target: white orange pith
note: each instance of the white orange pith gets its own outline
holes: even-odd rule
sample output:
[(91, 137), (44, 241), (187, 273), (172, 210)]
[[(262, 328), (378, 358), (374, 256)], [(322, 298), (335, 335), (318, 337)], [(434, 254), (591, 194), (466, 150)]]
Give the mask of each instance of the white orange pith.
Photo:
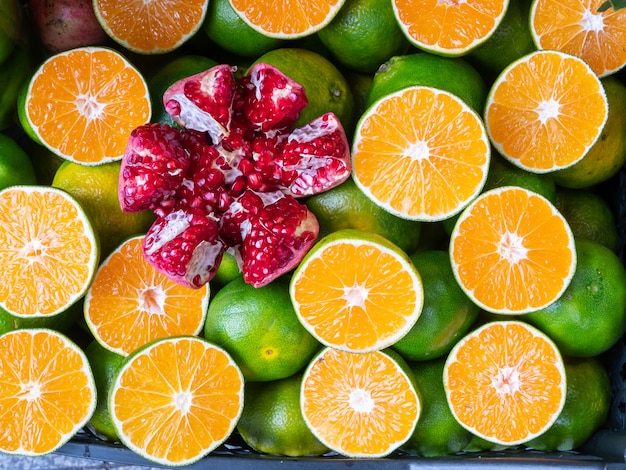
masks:
[(487, 324), (473, 331), (460, 340), (450, 353), (446, 361), (443, 377), (447, 400), (452, 412), (460, 424), (473, 433), (491, 442), (504, 445), (514, 445), (523, 443), (545, 432), (557, 419), (565, 403), (566, 391), (566, 378), (562, 358), (556, 346), (545, 334), (523, 322), (515, 321), (500, 321)]
[(143, 256), (142, 247), (143, 236), (136, 236), (125, 241), (101, 264), (85, 296), (84, 309), (86, 322), (94, 336), (104, 347), (122, 355), (127, 355), (152, 340), (168, 336), (187, 335), (196, 335), (202, 329), (208, 306), (210, 290), (208, 283), (198, 289), (191, 289), (172, 281), (155, 269)]
[(446, 219), (457, 213), (480, 192), (486, 179), (490, 158), (490, 148), (486, 131), (481, 118), (467, 104), (451, 93), (425, 86), (413, 86), (388, 95), (375, 103), (363, 114), (356, 128), (352, 152), (353, 180), (371, 200), (391, 213), (406, 219), (426, 221), (434, 221)]
[(409, 438), (415, 427), (421, 412), (420, 399), (410, 379), (395, 361), (383, 352), (378, 351), (360, 354), (339, 351), (328, 347), (315, 357), (304, 373), (301, 389), (301, 408), (305, 421), (315, 436), (329, 448), (343, 455), (354, 457), (383, 457), (395, 450)]
[(146, 83), (138, 71), (128, 60), (112, 49), (96, 47), (84, 47), (63, 52), (49, 58), (41, 64), (28, 85), (24, 110), (28, 125), (42, 143), (57, 155), (80, 164), (98, 164), (121, 159), (130, 133), (134, 128), (149, 121), (151, 116), (150, 100)]
[(77, 302), (86, 291), (94, 276), (99, 258), (98, 243), (90, 222), (77, 201), (65, 192), (48, 186), (12, 186), (0, 192), (0, 290), (0, 307), (12, 314), (25, 317), (40, 317), (58, 314)]
[(455, 56), (463, 55), (481, 44), (489, 38), (500, 24), (508, 6), (509, 0), (392, 0), (394, 12), (404, 33), (411, 42), (417, 47), (436, 54)]
[(608, 117), (608, 103), (602, 83), (590, 67), (581, 59), (575, 56), (555, 51), (536, 51), (520, 59), (507, 67), (492, 86), (488, 97), (484, 119), (491, 142), (502, 155), (514, 164), (528, 171), (539, 173), (545, 173), (569, 167), (581, 160), (600, 136)]
[(576, 263), (576, 254), (573, 234), (565, 219), (549, 201), (538, 194), (519, 187), (507, 186), (485, 192), (469, 205), (459, 218), (452, 232), (449, 251), (454, 274), (463, 290), (474, 302), (487, 311), (503, 314), (520, 314), (541, 309), (555, 301), (566, 289), (574, 274)]
[(423, 304), (423, 288), (419, 274), (406, 255), (380, 237), (353, 230), (342, 230), (333, 233), (315, 245), (293, 275), (290, 288), (290, 293), (296, 313), (307, 330), (323, 344), (347, 351), (364, 352), (379, 350), (390, 345), (406, 334), (419, 318)]
[(96, 401), (96, 389), (88, 361), (80, 348), (64, 336), (52, 330), (42, 329), (23, 329), (11, 331), (0, 336), (0, 438), (0, 450), (12, 454), (35, 456), (52, 452), (68, 441), (85, 425), (95, 409)]
[(114, 380), (109, 398), (109, 407), (113, 422), (123, 443), (141, 456), (164, 465), (176, 466), (187, 465), (205, 456), (227, 439), (234, 430), (243, 408), (243, 376), (234, 361), (225, 351), (201, 338), (188, 336), (162, 338), (151, 343), (129, 356)]
[(626, 9), (616, 9), (610, 7), (600, 10), (608, 3), (604, 0), (570, 0), (563, 2), (556, 0), (534, 0), (530, 15), (530, 26), (534, 41), (539, 49), (556, 50), (572, 54), (584, 59), (599, 77), (603, 77), (618, 71), (626, 64)]

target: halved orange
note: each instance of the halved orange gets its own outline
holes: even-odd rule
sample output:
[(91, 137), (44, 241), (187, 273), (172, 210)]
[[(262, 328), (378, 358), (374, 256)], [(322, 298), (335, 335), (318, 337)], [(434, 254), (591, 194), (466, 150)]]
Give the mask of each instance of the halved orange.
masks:
[(94, 277), (99, 259), (99, 246), (94, 230), (83, 209), (75, 199), (62, 190), (45, 186), (13, 186), (0, 191), (0, 280), (0, 307), (13, 315), (24, 318), (41, 318), (51, 317), (64, 312), (84, 295)]
[(440, 55), (455, 56), (464, 55), (484, 42), (493, 34), (501, 22), (508, 7), (509, 0), (392, 0), (393, 9), (397, 20), (405, 35), (413, 45), (426, 51)]
[(451, 234), (449, 251), (453, 270), (459, 285), (474, 302), (487, 311), (500, 314), (521, 314), (542, 309), (554, 302), (565, 290), (573, 277), (576, 265), (576, 253), (573, 234), (565, 219), (545, 197), (524, 188), (513, 186), (505, 186), (484, 192), (464, 210), (458, 219)]
[(87, 423), (96, 406), (96, 389), (91, 369), (83, 351), (64, 335), (49, 329), (32, 328), (15, 330), (0, 336), (0, 415), (0, 450), (11, 454), (35, 456), (52, 452), (67, 442)]
[(367, 352), (382, 349), (392, 344), (405, 335), (417, 321), (423, 306), (423, 288), (419, 274), (407, 255), (396, 246), (379, 235), (352, 229), (344, 229), (333, 232), (317, 242), (308, 253), (292, 275), (290, 286), (290, 295), (297, 315), (307, 330), (324, 345), (351, 352)]
[(158, 339), (142, 347), (126, 358), (112, 384), (109, 397), (109, 408), (114, 425), (121, 440), (128, 448), (147, 459), (168, 466), (180, 466), (190, 464), (207, 455), (227, 439), (235, 428), (243, 408), (244, 379), (240, 370), (231, 357), (222, 349), (202, 338), (191, 336), (178, 336)]
[(115, 0), (93, 0), (94, 11), (101, 26), (111, 38), (129, 50), (142, 54), (161, 54), (172, 51), (180, 47), (198, 31), (204, 20), (208, 6), (208, 0), (127, 0), (122, 2)]
[(108, 258), (101, 263), (85, 296), (84, 305), (85, 320), (95, 339), (106, 348), (119, 354), (126, 356), (141, 346), (155, 339), (169, 336), (188, 335), (196, 335), (202, 330), (208, 306), (210, 291), (208, 283), (199, 289), (192, 289), (170, 280), (151, 265), (142, 254), (143, 234), (126, 240), (112, 252)]
[(521, 444), (545, 432), (557, 419), (565, 403), (566, 391), (566, 377), (562, 355), (550, 338), (539, 330), (521, 321), (495, 321), (484, 325), (469, 333), (457, 343), (446, 359), (443, 379), (447, 400), (451, 411), (461, 425), (476, 435), (496, 444), (507, 445)]
[(490, 139), (494, 146), (503, 156), (514, 164), (528, 171), (539, 173), (546, 173), (572, 166), (583, 158), (600, 136), (608, 117), (608, 102), (604, 88), (598, 77), (584, 61), (578, 57), (558, 51), (535, 51), (510, 64), (495, 81), (488, 95), (484, 119)]
[(626, 64), (626, 9), (599, 8), (608, 2), (604, 0), (569, 0), (565, 2), (558, 0), (534, 0), (530, 13), (530, 30), (538, 49), (556, 50), (572, 54), (584, 59), (598, 76), (603, 77), (618, 71)]
[(459, 212), (480, 192), (486, 180), (490, 158), (490, 147), (488, 137), (481, 117), (459, 98), (448, 92), (427, 86), (411, 86), (390, 94), (373, 103), (357, 123), (352, 151), (353, 180), (371, 200), (391, 213), (406, 219), (425, 221), (434, 221), (447, 219)]
[(302, 414), (306, 423), (318, 440), (332, 450), (345, 456), (356, 458), (365, 457), (369, 458), (386, 456), (406, 442), (412, 434), (418, 421), (422, 407), (419, 394), (410, 377), (397, 359), (381, 351), (357, 354), (325, 347), (311, 362), (304, 372), (301, 386), (300, 403)]
[(113, 49), (98, 47), (85, 47), (62, 52), (47, 59), (35, 72), (27, 86), (20, 109), (20, 121), (30, 136), (62, 158), (82, 164), (92, 165), (121, 159), (125, 150), (129, 134), (135, 128), (149, 121), (151, 116), (151, 105), (147, 84), (140, 72), (124, 57)]
[(324, 27), (333, 19), (345, 2), (345, 0), (276, 0), (261, 2), (254, 0), (230, 0), (231, 5), (242, 20), (255, 30), (266, 36), (284, 39), (294, 39), (312, 35)]

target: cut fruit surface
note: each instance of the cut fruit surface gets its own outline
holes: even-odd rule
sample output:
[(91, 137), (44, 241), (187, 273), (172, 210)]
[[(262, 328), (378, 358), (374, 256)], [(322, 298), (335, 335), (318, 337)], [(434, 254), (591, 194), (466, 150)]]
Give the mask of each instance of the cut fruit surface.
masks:
[(403, 31), (412, 44), (429, 52), (441, 55), (459, 56), (467, 53), (487, 40), (494, 32), (502, 20), (510, 0), (392, 0), (395, 15)]
[(598, 76), (603, 77), (618, 71), (626, 64), (626, 9), (616, 9), (612, 7), (605, 9), (599, 9), (605, 4), (605, 0), (571, 0), (564, 2), (557, 0), (535, 0), (532, 5), (530, 16), (530, 28), (535, 43), (539, 49), (556, 50), (572, 54), (584, 59)]
[(12, 186), (0, 192), (0, 301), (0, 307), (13, 315), (30, 318), (52, 316), (63, 312), (79, 300), (87, 290), (94, 276), (99, 259), (99, 247), (93, 227), (78, 202), (66, 192), (51, 187), (35, 186)]
[(346, 0), (275, 0), (261, 3), (255, 0), (229, 0), (235, 11), (250, 27), (268, 37), (287, 39), (294, 39), (314, 34), (328, 24), (338, 12)]
[(113, 382), (109, 398), (109, 408), (113, 422), (123, 443), (137, 454), (162, 465), (179, 466), (190, 464), (205, 456), (225, 441), (234, 430), (243, 408), (243, 377), (237, 365), (225, 351), (201, 338), (190, 336), (180, 336), (158, 339), (134, 352), (125, 361)]
[(208, 306), (210, 290), (208, 283), (197, 289), (183, 286), (168, 278), (152, 266), (143, 256), (142, 247), (144, 236), (135, 236), (125, 241), (99, 266), (94, 279), (85, 296), (84, 308), (86, 323), (96, 339), (108, 349), (122, 355), (127, 355), (150, 341), (163, 337), (183, 335), (196, 335), (202, 330)]
[(576, 263), (576, 253), (573, 234), (565, 219), (546, 198), (524, 188), (512, 186), (505, 186), (485, 192), (469, 205), (459, 217), (451, 235), (450, 246), (450, 256), (455, 277), (466, 294), (483, 309), (498, 314), (520, 314), (541, 309), (555, 301), (566, 289), (574, 274)]
[(378, 99), (363, 115), (357, 124), (352, 151), (352, 167), (354, 180), (364, 193), (376, 203), (397, 216), (412, 220), (433, 221), (446, 219), (459, 212), (479, 193), (486, 180), (490, 158), (490, 148), (486, 131), (480, 116), (455, 95), (435, 88), (423, 86), (411, 86)]
[(453, 349), (447, 359), (444, 368), (444, 384), (447, 400), (452, 412), (461, 425), (476, 435), (493, 443), (505, 445), (521, 444), (543, 433), (556, 421), (565, 403), (566, 389), (566, 378), (563, 360), (556, 346), (544, 333), (521, 321), (496, 321), (482, 326), (465, 336)]
[(151, 107), (147, 84), (138, 70), (124, 57), (112, 49), (97, 47), (85, 47), (62, 52), (47, 59), (34, 74), (26, 90), (22, 121), (28, 132), (54, 153), (68, 160), (87, 165), (121, 160), (125, 150), (128, 136), (133, 129), (149, 121), (151, 116)]
[(33, 328), (15, 330), (0, 336), (0, 426), (0, 450), (10, 454), (36, 456), (52, 452), (72, 438), (88, 421), (96, 407), (96, 390), (90, 366), (82, 350), (65, 336), (52, 330)]
[(359, 354), (344, 352), (331, 348), (327, 348), (314, 358), (306, 370), (302, 379), (300, 405), (306, 423), (317, 438), (332, 450), (349, 457), (384, 457), (408, 440), (414, 430), (421, 412), (421, 405), (419, 395), (409, 376), (393, 358), (381, 351)]
[(204, 20), (208, 6), (208, 0), (154, 0), (150, 1), (138, 0), (120, 2), (113, 0), (94, 0), (93, 5), (96, 16), (102, 27), (111, 38), (129, 50), (142, 54), (160, 54), (172, 51), (179, 47), (198, 31)]
[(351, 229), (344, 229), (332, 233), (319, 241), (309, 252), (292, 276), (290, 287), (290, 293), (296, 313), (307, 330), (323, 344), (342, 350), (354, 352), (365, 352), (379, 350), (389, 346), (406, 334), (419, 318), (423, 304), (423, 288), (419, 274), (405, 253), (390, 242), (378, 235)]
[(556, 51), (536, 51), (525, 56), (508, 66), (494, 83), (489, 93), (484, 118), (491, 142), (502, 155), (514, 164), (528, 171), (539, 173), (545, 173), (572, 166), (583, 158), (600, 136), (608, 117), (608, 103), (605, 91), (598, 77), (582, 59), (572, 55)]

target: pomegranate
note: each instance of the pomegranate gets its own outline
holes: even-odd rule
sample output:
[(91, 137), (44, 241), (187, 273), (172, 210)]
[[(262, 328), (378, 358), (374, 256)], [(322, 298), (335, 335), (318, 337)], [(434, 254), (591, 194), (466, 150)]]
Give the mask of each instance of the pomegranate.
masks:
[(237, 259), (245, 281), (256, 287), (265, 285), (295, 267), (318, 237), (319, 227), (315, 215), (296, 199), (325, 191), (345, 181), (350, 174), (349, 146), (343, 126), (334, 113), (327, 113), (299, 128), (294, 128), (296, 120), (307, 104), (304, 88), (270, 65), (261, 63), (253, 66), (246, 75), (237, 80), (235, 67), (223, 64), (178, 81), (166, 90), (163, 97), (165, 109), (179, 127), (150, 123), (135, 129), (130, 135), (120, 171), (119, 198), (122, 209), (128, 212), (151, 209), (157, 216), (144, 241), (143, 252), (149, 262), (170, 278), (186, 286), (197, 288), (209, 281), (217, 270), (225, 251), (231, 252)]

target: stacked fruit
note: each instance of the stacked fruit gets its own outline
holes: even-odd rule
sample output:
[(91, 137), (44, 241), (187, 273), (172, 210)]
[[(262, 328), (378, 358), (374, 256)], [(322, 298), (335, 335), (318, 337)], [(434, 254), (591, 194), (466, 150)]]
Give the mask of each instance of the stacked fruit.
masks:
[(0, 322), (0, 451), (35, 456), (55, 451), (83, 429), (104, 442), (120, 443), (144, 457), (164, 465), (186, 465), (206, 456), (237, 434), (256, 452), (294, 457), (328, 455), (370, 458), (401, 454), (428, 457), (519, 447), (550, 451), (577, 450), (608, 421), (612, 392), (605, 358), (626, 331), (626, 275), (615, 213), (617, 177), (626, 162), (623, 109), (626, 89), (618, 73), (626, 62), (626, 47), (613, 47), (625, 38), (626, 14), (619, 2), (535, 0), (462, 1), (338, 0), (324, 4), (276, 2), (269, 12), (255, 0), (40, 2), (0, 1)]

